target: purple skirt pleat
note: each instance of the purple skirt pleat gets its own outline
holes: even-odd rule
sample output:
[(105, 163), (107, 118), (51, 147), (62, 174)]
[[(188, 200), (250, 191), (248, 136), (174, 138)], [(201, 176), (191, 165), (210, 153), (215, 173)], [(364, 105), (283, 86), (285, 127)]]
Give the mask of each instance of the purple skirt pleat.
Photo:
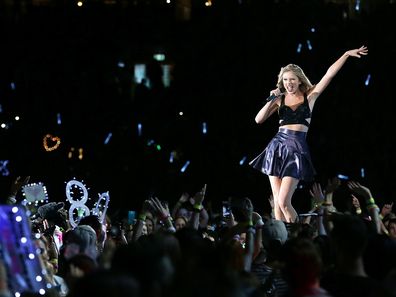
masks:
[(267, 175), (280, 177), (281, 178), (288, 176), (293, 177), (299, 180), (308, 181), (312, 181), (316, 172), (313, 166), (308, 146), (306, 140), (306, 132), (296, 131), (283, 128), (280, 128), (279, 131), (270, 142), (261, 154), (260, 154), (249, 163), (252, 167)]

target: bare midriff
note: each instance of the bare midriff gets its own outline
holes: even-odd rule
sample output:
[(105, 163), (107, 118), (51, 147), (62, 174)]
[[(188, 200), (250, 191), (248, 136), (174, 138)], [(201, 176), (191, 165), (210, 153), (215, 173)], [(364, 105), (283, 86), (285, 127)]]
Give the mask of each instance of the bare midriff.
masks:
[[(287, 125), (283, 125), (279, 127), (282, 128), (283, 128), (295, 131), (306, 132), (308, 131), (308, 127), (302, 124), (291, 124)], [(306, 120), (309, 122), (310, 122), (310, 119)]]

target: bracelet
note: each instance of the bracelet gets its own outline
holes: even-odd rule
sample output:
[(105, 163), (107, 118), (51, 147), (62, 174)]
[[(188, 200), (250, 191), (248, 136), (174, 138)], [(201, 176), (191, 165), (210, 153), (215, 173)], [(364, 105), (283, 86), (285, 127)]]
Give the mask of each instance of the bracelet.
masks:
[(368, 209), (366, 210), (377, 209), (379, 210), (379, 208), (376, 204), (372, 203), (373, 204), (368, 204), (366, 208)]
[(254, 227), (253, 221), (251, 220), (250, 220), (246, 222), (245, 221), (244, 225), (249, 228), (250, 227)]
[(138, 216), (138, 220), (143, 221), (147, 220), (146, 219), (146, 215), (145, 214), (141, 214)]
[(203, 209), (203, 205), (201, 204), (194, 204), (193, 208), (195, 212), (196, 211), (200, 211), (199, 212)]
[(162, 223), (163, 222), (167, 222), (165, 221), (170, 220), (172, 223), (172, 219), (171, 214), (170, 216), (169, 214), (161, 218)]
[(370, 205), (371, 204), (375, 204), (375, 201), (373, 197), (371, 197), (368, 201), (367, 199), (367, 204)]

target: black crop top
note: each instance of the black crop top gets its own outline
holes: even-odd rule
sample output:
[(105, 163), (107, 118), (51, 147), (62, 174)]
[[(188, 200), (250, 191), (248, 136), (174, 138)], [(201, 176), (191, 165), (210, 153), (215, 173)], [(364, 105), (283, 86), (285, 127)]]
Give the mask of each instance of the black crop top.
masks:
[(280, 126), (291, 124), (302, 124), (308, 127), (309, 127), (309, 123), (307, 119), (311, 118), (311, 111), (309, 107), (308, 100), (306, 94), (304, 94), (304, 101), (294, 110), (289, 106), (285, 105), (285, 96), (282, 96), (281, 101), (280, 108), (279, 106), (278, 112), (280, 120), (279, 122)]

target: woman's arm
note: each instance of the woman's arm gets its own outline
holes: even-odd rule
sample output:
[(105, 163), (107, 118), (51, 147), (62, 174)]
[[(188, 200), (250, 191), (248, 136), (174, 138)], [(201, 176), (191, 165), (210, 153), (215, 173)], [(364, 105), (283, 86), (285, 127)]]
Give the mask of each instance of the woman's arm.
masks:
[(324, 91), (334, 77), (342, 67), (345, 63), (349, 56), (350, 57), (355, 57), (360, 58), (362, 54), (363, 55), (367, 55), (368, 54), (368, 50), (366, 46), (363, 46), (359, 48), (346, 51), (340, 58), (329, 67), (326, 73), (322, 78), (319, 83), (315, 86), (309, 96), (311, 101), (316, 100), (319, 95)]
[(256, 123), (259, 124), (263, 123), (266, 120), (277, 110), (281, 92), (279, 89), (276, 89), (272, 91), (269, 94), (278, 96), (277, 98), (266, 103), (261, 109), (258, 113), (255, 118)]

